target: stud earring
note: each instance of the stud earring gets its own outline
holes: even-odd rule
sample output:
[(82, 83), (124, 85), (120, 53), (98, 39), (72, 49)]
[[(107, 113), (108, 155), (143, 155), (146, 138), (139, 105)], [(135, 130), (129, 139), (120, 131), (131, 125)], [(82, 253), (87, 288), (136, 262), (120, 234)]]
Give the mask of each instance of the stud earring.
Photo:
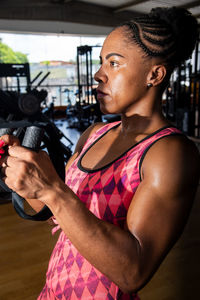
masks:
[(154, 85), (151, 83), (147, 83), (147, 87), (152, 87)]

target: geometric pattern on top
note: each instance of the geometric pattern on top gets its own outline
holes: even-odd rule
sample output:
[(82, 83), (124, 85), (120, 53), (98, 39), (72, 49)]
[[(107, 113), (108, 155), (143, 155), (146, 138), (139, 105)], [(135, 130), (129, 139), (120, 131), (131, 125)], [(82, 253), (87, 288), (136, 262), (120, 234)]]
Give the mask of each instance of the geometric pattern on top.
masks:
[[(126, 220), (127, 211), (138, 186), (140, 182), (140, 160), (149, 147), (155, 142), (161, 138), (170, 135), (182, 133), (174, 127), (165, 127), (148, 136), (130, 148), (125, 153), (108, 165), (97, 170), (91, 171), (87, 171), (81, 167), (81, 159), (86, 151), (90, 147), (99, 139), (110, 130), (121, 123), (115, 122), (107, 124), (94, 133), (87, 141), (80, 154), (71, 165), (66, 174), (66, 183), (86, 206), (96, 217), (123, 228)], [(46, 283), (37, 300), (50, 300), (54, 299), (65, 300), (126, 300), (139, 300), (138, 294), (124, 294), (119, 288), (104, 275), (90, 264), (77, 250), (72, 244), (62, 230), (51, 256), (46, 276)], [(113, 255), (109, 252), (108, 255)]]

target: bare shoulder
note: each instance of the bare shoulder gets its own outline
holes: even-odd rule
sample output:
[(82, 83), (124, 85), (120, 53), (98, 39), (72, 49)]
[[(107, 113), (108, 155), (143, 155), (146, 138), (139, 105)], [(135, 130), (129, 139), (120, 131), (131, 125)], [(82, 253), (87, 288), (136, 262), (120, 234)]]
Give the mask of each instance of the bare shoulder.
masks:
[(129, 231), (138, 238), (141, 246), (141, 253), (146, 278), (150, 278), (155, 270), (155, 266), (159, 265), (165, 256), (180, 236), (187, 221), (195, 196), (199, 180), (200, 166), (200, 160), (199, 153), (194, 143), (182, 135), (171, 135), (156, 141), (147, 152), (142, 163), (141, 171), (142, 179), (137, 189), (129, 208), (127, 216), (127, 226)]
[(143, 177), (154, 176), (160, 176), (160, 180), (164, 181), (163, 180), (173, 188), (173, 184), (177, 188), (180, 184), (183, 188), (183, 186), (194, 185), (196, 186), (198, 184), (200, 172), (200, 155), (198, 150), (195, 144), (189, 139), (185, 136), (179, 135), (173, 135), (165, 137), (159, 140), (150, 148), (145, 157), (142, 166), (141, 173)]

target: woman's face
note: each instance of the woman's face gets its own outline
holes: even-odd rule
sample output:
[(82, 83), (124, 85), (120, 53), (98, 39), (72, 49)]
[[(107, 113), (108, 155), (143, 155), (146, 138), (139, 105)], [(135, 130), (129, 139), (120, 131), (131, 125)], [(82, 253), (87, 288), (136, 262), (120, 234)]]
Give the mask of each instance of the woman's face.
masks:
[(97, 94), (97, 98), (100, 103), (100, 106), (103, 113), (123, 113), (130, 117), (134, 112), (134, 107), (141, 99), (145, 97), (147, 90), (147, 75), (149, 71), (150, 63), (148, 60), (143, 58), (142, 50), (136, 45), (127, 42), (125, 36), (125, 32), (123, 28), (118, 28), (109, 34), (105, 41), (101, 51), (100, 59), (101, 61), (101, 66), (95, 75), (95, 79), (98, 83)]

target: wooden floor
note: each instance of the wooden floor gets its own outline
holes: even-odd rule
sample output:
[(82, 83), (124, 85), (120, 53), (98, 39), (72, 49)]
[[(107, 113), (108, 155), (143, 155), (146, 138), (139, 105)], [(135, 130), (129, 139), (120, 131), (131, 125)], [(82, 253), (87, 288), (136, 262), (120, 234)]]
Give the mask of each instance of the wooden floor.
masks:
[(50, 254), (57, 238), (51, 235), (51, 226), (44, 222), (36, 222), (23, 220), (17, 215), (12, 206), (12, 204), (1, 204), (0, 207), (0, 300), (35, 300), (44, 284), (45, 278), (45, 274)]

